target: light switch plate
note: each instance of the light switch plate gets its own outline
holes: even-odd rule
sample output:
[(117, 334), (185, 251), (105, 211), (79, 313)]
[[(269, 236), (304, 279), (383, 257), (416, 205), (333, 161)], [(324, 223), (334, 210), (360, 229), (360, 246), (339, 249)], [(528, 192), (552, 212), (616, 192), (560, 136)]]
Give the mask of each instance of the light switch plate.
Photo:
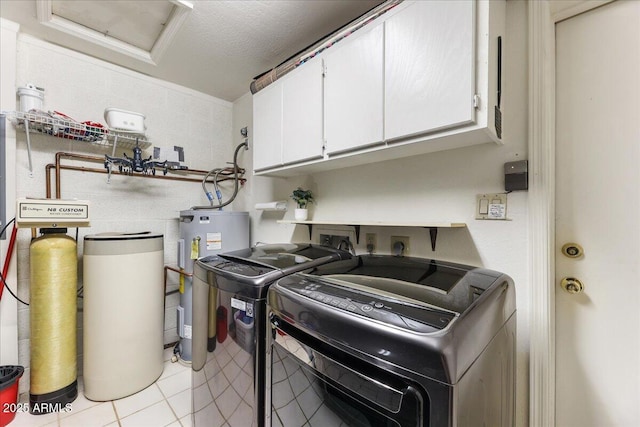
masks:
[(476, 219), (489, 220), (507, 220), (507, 193), (492, 193), (490, 194), (478, 194), (476, 197)]

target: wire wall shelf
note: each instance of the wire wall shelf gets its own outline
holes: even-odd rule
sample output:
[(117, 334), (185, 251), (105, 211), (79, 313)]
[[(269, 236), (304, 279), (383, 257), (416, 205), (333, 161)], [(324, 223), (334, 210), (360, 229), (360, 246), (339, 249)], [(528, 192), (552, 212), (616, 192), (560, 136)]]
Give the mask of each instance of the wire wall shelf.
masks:
[(151, 146), (151, 142), (146, 140), (145, 136), (139, 133), (110, 129), (94, 122), (78, 122), (61, 113), (54, 112), (34, 111), (29, 112), (5, 111), (0, 112), (19, 129), (25, 130), (29, 163), (29, 174), (33, 178), (33, 168), (30, 136), (32, 132), (75, 141), (83, 142), (105, 147), (112, 147), (112, 155), (115, 156), (116, 147), (131, 149), (138, 146), (143, 150)]
[(33, 132), (70, 140), (85, 142), (95, 145), (112, 147), (116, 145), (121, 148), (133, 148), (138, 144), (141, 149), (145, 149), (151, 146), (151, 142), (146, 140), (145, 136), (138, 133), (129, 132), (111, 129), (104, 127), (97, 123), (89, 122), (81, 123), (68, 118), (53, 116), (46, 113), (10, 111), (11, 112), (3, 112), (12, 123), (18, 128), (28, 132)]

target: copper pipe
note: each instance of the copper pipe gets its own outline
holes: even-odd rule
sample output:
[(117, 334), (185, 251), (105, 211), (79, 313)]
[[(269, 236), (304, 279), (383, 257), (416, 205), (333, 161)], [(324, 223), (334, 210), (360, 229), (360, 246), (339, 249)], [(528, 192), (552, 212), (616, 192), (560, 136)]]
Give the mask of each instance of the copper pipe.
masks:
[(45, 167), (46, 173), (45, 171), (46, 187), (46, 198), (50, 199), (51, 197), (51, 179), (50, 177), (51, 169), (55, 167), (55, 165), (53, 164), (49, 164)]
[(192, 277), (193, 275), (192, 273), (188, 273), (186, 272), (182, 269), (178, 269), (174, 267), (168, 266), (166, 266), (164, 267), (165, 271), (165, 279), (166, 281), (167, 270), (170, 270), (178, 273), (181, 275), (188, 277)]
[[(64, 152), (56, 152), (56, 164), (60, 164), (61, 157), (79, 159), (101, 163), (102, 163), (106, 160), (103, 157), (95, 156)], [(204, 175), (210, 172), (206, 170), (187, 169), (183, 171), (180, 170), (176, 171), (171, 172), (185, 172), (191, 174)], [(243, 168), (239, 168), (239, 173), (245, 173), (245, 170)], [(233, 172), (233, 168), (228, 168), (229, 172)], [(145, 176), (143, 175), (133, 175), (136, 176)]]
[[(55, 193), (56, 199), (61, 198), (61, 170), (71, 170), (84, 172), (108, 174), (109, 173), (106, 169), (90, 168), (79, 166), (61, 165), (61, 158), (77, 159), (99, 163), (104, 163), (104, 158), (95, 156), (81, 154), (62, 152), (56, 152), (56, 163), (46, 165), (46, 192), (47, 198), (51, 198), (51, 185), (50, 172), (52, 168), (55, 168)], [(161, 175), (135, 174), (123, 173), (125, 172), (112, 171), (111, 173), (117, 175), (171, 180), (191, 182), (202, 182), (201, 178), (191, 178), (183, 176)], [(185, 170), (171, 171), (173, 173), (199, 175), (205, 176), (209, 171), (190, 169)], [(227, 176), (218, 180), (219, 182), (234, 179)], [(246, 181), (245, 178), (239, 179), (243, 185)], [(233, 168), (229, 168), (229, 174), (233, 172)], [(239, 169), (240, 173), (244, 173), (245, 169)]]
[[(167, 271), (170, 270), (178, 273), (182, 276), (191, 277), (194, 275), (192, 273), (188, 273), (181, 269), (174, 268), (174, 267), (164, 265), (164, 292), (165, 296), (175, 293), (175, 291), (170, 292), (172, 293), (167, 293)], [(166, 300), (165, 303), (166, 305)]]

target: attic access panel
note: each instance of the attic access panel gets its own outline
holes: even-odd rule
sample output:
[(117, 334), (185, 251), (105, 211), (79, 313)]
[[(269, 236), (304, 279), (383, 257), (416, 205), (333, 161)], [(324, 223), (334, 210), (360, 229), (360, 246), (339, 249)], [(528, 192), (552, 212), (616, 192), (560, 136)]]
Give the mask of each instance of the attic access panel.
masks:
[(193, 7), (192, 3), (180, 0), (144, 0), (132, 1), (96, 0), (36, 0), (38, 19), (42, 24), (82, 39), (155, 65), (164, 53)]

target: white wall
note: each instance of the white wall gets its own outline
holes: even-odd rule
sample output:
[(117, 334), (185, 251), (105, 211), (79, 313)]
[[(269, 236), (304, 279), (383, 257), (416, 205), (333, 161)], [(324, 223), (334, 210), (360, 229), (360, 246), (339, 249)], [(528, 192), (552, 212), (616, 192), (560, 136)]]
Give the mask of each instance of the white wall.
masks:
[[(0, 103), (0, 110), (15, 110), (15, 87), (16, 39), (19, 28), (17, 24), (0, 18)], [(10, 296), (8, 290), (4, 289), (2, 298), (0, 302), (0, 365), (12, 365), (18, 363), (17, 343), (18, 339), (17, 328), (17, 301)], [(12, 127), (6, 124), (6, 146), (5, 157), (1, 159), (5, 164), (7, 177), (15, 176), (15, 133)], [(15, 206), (9, 202), (15, 198), (15, 187), (13, 180), (5, 181), (7, 208), (6, 217), (8, 222), (15, 215)], [(8, 227), (5, 241), (0, 239), (0, 257), (2, 261), (0, 268), (3, 268), (5, 260), (8, 255), (8, 246), (12, 227)], [(17, 264), (15, 255), (11, 261), (6, 279), (8, 284), (15, 284), (17, 280), (16, 268)], [(6, 224), (0, 224), (1, 228)]]
[[(252, 242), (309, 241), (308, 227), (277, 224), (278, 219), (293, 219), (294, 203), (288, 196), (298, 186), (312, 189), (318, 200), (310, 212), (314, 220), (379, 221), (419, 222), (440, 221), (463, 222), (468, 226), (463, 229), (440, 229), (435, 253), (431, 251), (428, 230), (419, 228), (362, 227), (361, 236), (371, 231), (377, 234), (379, 253), (390, 253), (390, 235), (410, 236), (412, 256), (426, 257), (480, 266), (505, 272), (516, 281), (518, 325), (517, 350), (517, 426), (528, 425), (528, 367), (529, 317), (528, 248), (527, 192), (513, 192), (508, 195), (507, 221), (475, 221), (476, 194), (504, 192), (503, 166), (505, 162), (527, 159), (527, 15), (526, 2), (507, 2), (507, 36), (504, 43), (503, 104), (503, 128), (505, 145), (488, 144), (308, 175), (289, 178), (252, 177), (243, 195), (245, 206), (249, 209), (257, 202), (289, 200), (289, 211), (284, 214), (251, 210), (253, 230)], [(251, 121), (251, 100), (249, 93), (234, 103), (234, 120)], [(367, 250), (362, 236), (356, 248), (359, 253)], [(315, 226), (312, 239), (317, 242), (317, 230), (321, 226)], [(333, 227), (348, 231), (348, 227)]]
[[(528, 375), (528, 317), (529, 284), (527, 280), (527, 192), (511, 193), (508, 198), (508, 221), (476, 221), (473, 216), (476, 193), (503, 192), (503, 162), (526, 159), (526, 115), (527, 100), (526, 77), (526, 2), (507, 2), (507, 37), (505, 41), (505, 61), (503, 107), (504, 146), (489, 144), (293, 178), (249, 177), (233, 208), (250, 210), (252, 218), (252, 242), (308, 241), (307, 228), (276, 224), (283, 214), (252, 210), (254, 203), (283, 199), (289, 200), (290, 210), (283, 217), (292, 218), (293, 203), (289, 198), (291, 191), (299, 185), (312, 188), (318, 199), (312, 211), (313, 219), (337, 220), (457, 221), (467, 223), (467, 229), (440, 229), (436, 251), (431, 252), (426, 229), (363, 228), (361, 233), (377, 232), (379, 252), (388, 254), (389, 236), (402, 233), (411, 237), (411, 255), (422, 256), (483, 266), (509, 273), (516, 280), (518, 315), (518, 349), (517, 426), (527, 425)], [(158, 146), (180, 145), (185, 146), (188, 166), (199, 169), (211, 169), (231, 160), (233, 147), (242, 141), (238, 129), (248, 125), (252, 142), (251, 96), (247, 94), (232, 104), (151, 78), (24, 36), (19, 36), (16, 85), (32, 82), (45, 88), (45, 108), (61, 111), (79, 120), (102, 121), (104, 107), (118, 107), (147, 114), (148, 137)], [(62, 171), (62, 197), (88, 199), (95, 205), (91, 228), (80, 230), (79, 245), (81, 250), (83, 235), (107, 231), (132, 231), (147, 230), (165, 233), (165, 263), (174, 265), (179, 210), (207, 203), (198, 185), (115, 176), (107, 186), (104, 175)], [(44, 165), (52, 162), (56, 151), (72, 151), (102, 155), (105, 150), (70, 141), (41, 136), (32, 137), (35, 177), (28, 176), (24, 133), (17, 132), (16, 196), (45, 196)], [(18, 254), (18, 293), (28, 301), (29, 271), (28, 260), (29, 232), (23, 229), (19, 234)], [(20, 364), (28, 365), (29, 309), (19, 308)], [(240, 152), (239, 164), (251, 171), (251, 152)], [(14, 110), (14, 105), (6, 105), (3, 94), (1, 109)], [(28, 381), (21, 381), (21, 392), (28, 389)], [(362, 238), (356, 250), (365, 251)], [(3, 71), (6, 67), (3, 36)], [(3, 74), (3, 93), (6, 85)]]
[[(182, 146), (185, 150), (185, 163), (192, 169), (210, 170), (232, 160), (232, 104), (185, 88), (148, 77), (42, 41), (20, 33), (15, 47), (17, 58), (13, 65), (17, 75), (15, 83), (7, 85), (13, 95), (17, 87), (31, 82), (45, 89), (44, 109), (60, 111), (79, 121), (89, 120), (104, 123), (103, 114), (105, 107), (115, 107), (146, 114), (147, 138), (156, 146)], [(110, 185), (106, 181), (106, 175), (102, 174), (62, 170), (61, 175), (61, 197), (89, 200), (91, 204), (91, 227), (79, 229), (78, 243), (79, 263), (79, 285), (82, 285), (82, 242), (85, 235), (110, 231), (123, 232), (149, 231), (164, 234), (165, 264), (175, 266), (179, 228), (179, 211), (198, 205), (209, 204), (198, 182), (183, 182), (123, 176), (112, 176)], [(17, 131), (14, 143), (17, 148), (15, 183), (17, 197), (44, 197), (46, 193), (45, 182), (45, 165), (54, 162), (55, 152), (70, 152), (101, 156), (111, 153), (111, 149), (45, 135), (33, 135), (31, 139), (34, 169), (33, 177), (29, 176), (25, 132)], [(30, 230), (22, 228), (18, 234), (17, 254), (17, 294), (24, 300), (29, 301), (29, 258)], [(19, 364), (29, 368), (29, 307), (19, 306), (18, 313)], [(167, 298), (165, 320), (165, 343), (178, 341), (175, 329), (175, 309), (180, 295), (174, 294)], [(102, 164), (63, 160), (63, 163), (101, 168)], [(82, 353), (82, 315), (79, 311), (78, 347)], [(177, 276), (174, 272), (170, 277), (168, 290), (177, 289)], [(20, 392), (28, 390), (28, 370), (20, 384)], [(113, 271), (113, 280), (123, 280), (119, 271)], [(125, 150), (130, 157), (132, 151), (119, 148), (116, 153), (120, 157)], [(2, 110), (13, 110), (15, 106), (2, 104)], [(230, 186), (223, 184), (223, 194), (228, 195)], [(79, 369), (81, 373), (82, 361), (79, 357)], [(75, 229), (70, 229), (70, 234), (75, 235)]]

